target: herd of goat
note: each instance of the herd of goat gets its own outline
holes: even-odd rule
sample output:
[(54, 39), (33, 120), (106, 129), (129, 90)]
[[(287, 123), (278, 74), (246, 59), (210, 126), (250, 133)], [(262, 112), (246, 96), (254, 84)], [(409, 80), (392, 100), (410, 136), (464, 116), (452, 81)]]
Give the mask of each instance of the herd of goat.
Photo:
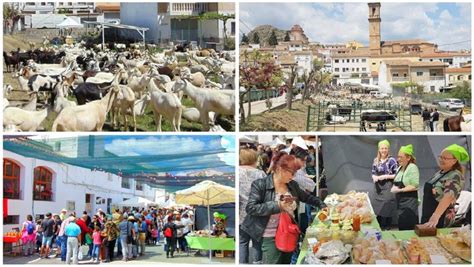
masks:
[[(25, 52), (17, 51), (3, 53), (5, 68), (18, 82), (17, 90), (23, 91), (31, 99), (24, 105), (11, 105), (8, 98), (14, 89), (13, 84), (4, 84), (3, 113), (3, 126), (5, 131), (37, 131), (50, 112), (57, 113), (50, 131), (101, 131), (108, 118), (113, 128), (128, 130), (130, 117), (133, 124), (133, 130), (137, 130), (137, 116), (144, 116), (148, 105), (153, 112), (157, 131), (161, 131), (162, 116), (171, 123), (173, 131), (181, 131), (181, 119), (201, 123), (203, 131), (225, 131), (222, 127), (216, 123), (216, 116), (227, 116), (233, 119), (235, 108), (235, 51), (223, 51), (219, 53), (212, 49), (201, 49), (190, 46), (176, 46), (159, 52), (148, 45), (136, 44), (125, 45), (116, 43), (112, 49), (108, 48), (101, 50), (96, 47), (87, 47), (82, 43), (52, 48), (43, 48)], [(194, 102), (194, 107), (184, 107), (181, 100), (184, 95)], [(38, 105), (43, 109), (37, 110)]]

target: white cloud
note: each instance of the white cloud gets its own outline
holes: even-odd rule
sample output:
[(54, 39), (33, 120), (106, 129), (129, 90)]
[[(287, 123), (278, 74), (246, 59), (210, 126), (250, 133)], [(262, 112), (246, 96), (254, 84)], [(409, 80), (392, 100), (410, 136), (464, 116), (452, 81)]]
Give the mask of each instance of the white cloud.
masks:
[(151, 136), (143, 139), (132, 138), (126, 139), (114, 139), (111, 143), (106, 145), (105, 149), (115, 154), (122, 156), (151, 155), (163, 155), (181, 153), (190, 153), (198, 151), (218, 149), (221, 148), (219, 139), (218, 142), (208, 142), (208, 144), (198, 138), (175, 136), (165, 136), (159, 137)]
[[(258, 25), (269, 24), (281, 29), (288, 30), (295, 24), (300, 24), (311, 41), (318, 41), (324, 43), (344, 43), (351, 40), (356, 40), (368, 45), (368, 8), (366, 3), (321, 3), (317, 4), (305, 3), (240, 3), (241, 20), (252, 29)], [(382, 21), (381, 26), (382, 40), (422, 39), (440, 44), (444, 44), (462, 41), (470, 39), (471, 33), (471, 3), (450, 4), (449, 7), (435, 3), (382, 3), (381, 12)], [(470, 48), (470, 43), (464, 43), (456, 46), (442, 47), (440, 49), (451, 49)], [(240, 27), (244, 32), (248, 32), (247, 27)], [(453, 9), (459, 16), (453, 14)]]

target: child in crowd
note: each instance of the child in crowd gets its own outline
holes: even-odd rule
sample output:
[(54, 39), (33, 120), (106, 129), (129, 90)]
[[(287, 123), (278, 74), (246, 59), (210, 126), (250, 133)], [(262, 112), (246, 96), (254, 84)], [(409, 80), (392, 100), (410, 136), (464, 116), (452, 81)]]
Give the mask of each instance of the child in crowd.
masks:
[(98, 263), (99, 263), (99, 254), (102, 242), (101, 237), (100, 229), (99, 225), (95, 225), (94, 231), (92, 236), (93, 242), (93, 246), (91, 262)]

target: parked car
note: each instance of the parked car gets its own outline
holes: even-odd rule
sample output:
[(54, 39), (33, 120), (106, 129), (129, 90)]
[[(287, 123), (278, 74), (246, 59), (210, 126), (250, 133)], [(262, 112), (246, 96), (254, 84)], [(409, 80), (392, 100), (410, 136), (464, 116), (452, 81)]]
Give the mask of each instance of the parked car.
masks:
[(370, 96), (374, 97), (378, 99), (382, 99), (389, 98), (389, 95), (384, 93), (382, 93), (378, 91), (371, 91), (369, 92)]
[(411, 104), (410, 106), (410, 110), (411, 114), (417, 114), (421, 115), (422, 111), (423, 111), (422, 106), (421, 104)]
[(464, 108), (464, 104), (462, 100), (454, 98), (448, 98), (446, 99), (440, 100), (438, 104), (441, 108), (445, 108), (448, 110), (453, 110), (462, 109)]

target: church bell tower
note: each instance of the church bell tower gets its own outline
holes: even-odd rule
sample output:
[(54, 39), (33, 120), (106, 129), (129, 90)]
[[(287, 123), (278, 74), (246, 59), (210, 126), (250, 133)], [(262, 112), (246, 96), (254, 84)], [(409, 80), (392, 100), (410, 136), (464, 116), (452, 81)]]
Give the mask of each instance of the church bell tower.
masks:
[(370, 50), (370, 55), (373, 56), (377, 56), (381, 54), (381, 44), (380, 25), (381, 21), (380, 14), (380, 10), (381, 4), (379, 3), (368, 3), (369, 12), (369, 16), (368, 20), (369, 22), (369, 40), (370, 42), (369, 46)]

